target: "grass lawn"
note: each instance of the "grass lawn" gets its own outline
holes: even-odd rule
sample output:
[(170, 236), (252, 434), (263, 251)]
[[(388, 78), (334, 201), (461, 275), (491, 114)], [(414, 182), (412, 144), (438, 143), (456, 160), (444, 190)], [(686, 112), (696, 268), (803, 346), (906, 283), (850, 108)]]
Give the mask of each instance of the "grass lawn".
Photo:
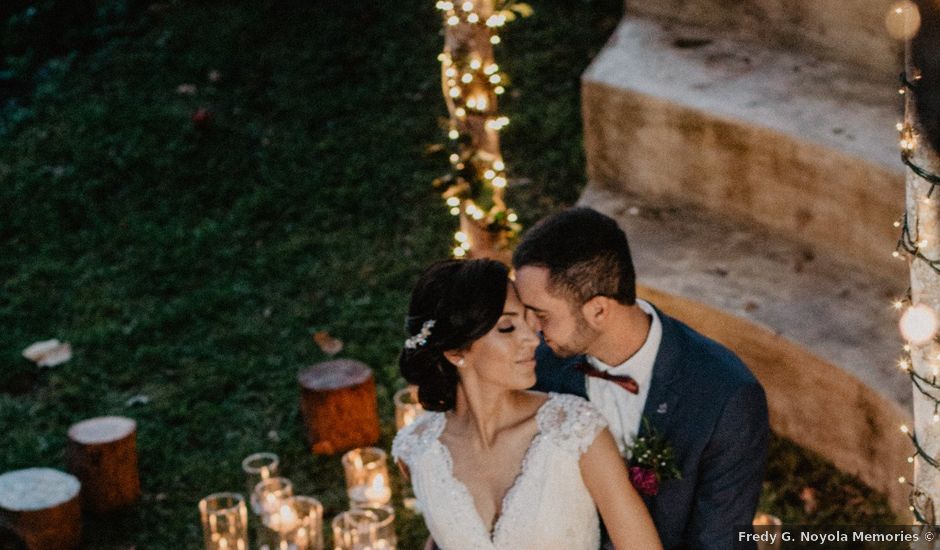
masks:
[[(0, 90), (0, 424), (3, 428), (0, 471), (35, 466), (64, 467), (65, 430), (73, 422), (97, 415), (125, 415), (137, 419), (143, 495), (140, 505), (120, 517), (89, 521), (85, 530), (86, 548), (180, 549), (201, 547), (196, 501), (214, 491), (244, 489), (239, 460), (258, 449), (276, 452), (298, 491), (321, 499), (328, 519), (347, 506), (339, 457), (316, 457), (306, 449), (298, 413), (297, 369), (326, 358), (310, 338), (314, 330), (326, 330), (345, 341), (344, 355), (365, 361), (376, 370), (387, 448), (394, 433), (390, 395), (403, 385), (395, 366), (408, 290), (421, 267), (448, 254), (454, 223), (429, 183), (447, 169), (446, 159), (424, 152), (443, 138), (438, 119), (445, 113), (439, 87), (440, 22), (432, 0), (388, 2), (212, 1), (135, 5), (114, 0), (99, 4), (99, 17), (78, 51), (58, 51), (50, 58), (8, 55), (0, 69), (24, 87)], [(513, 122), (504, 132), (503, 149), (510, 172), (522, 180), (508, 195), (525, 224), (575, 201), (584, 183), (578, 78), (620, 19), (621, 0), (537, 0), (533, 17), (510, 24), (496, 56), (514, 82), (502, 105)], [(791, 522), (892, 522), (884, 499), (785, 441), (775, 440), (763, 508)], [(76, 356), (63, 366), (40, 371), (19, 355), (33, 341), (55, 337), (71, 342)], [(416, 548), (426, 535), (420, 518), (399, 507), (400, 548)], [(191, 118), (198, 109), (208, 110), (209, 122), (199, 125)], [(816, 510), (807, 503), (806, 487), (815, 489)]]

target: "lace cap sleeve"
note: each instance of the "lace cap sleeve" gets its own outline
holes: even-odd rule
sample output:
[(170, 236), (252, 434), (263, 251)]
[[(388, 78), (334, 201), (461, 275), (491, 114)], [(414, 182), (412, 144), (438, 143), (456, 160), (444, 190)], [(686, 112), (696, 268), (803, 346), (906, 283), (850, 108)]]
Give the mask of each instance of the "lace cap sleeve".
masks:
[(582, 455), (590, 446), (599, 432), (607, 426), (607, 422), (595, 406), (588, 401), (580, 397), (572, 395), (552, 394), (552, 402), (544, 410), (545, 414), (541, 420), (542, 429), (552, 434), (552, 438), (560, 447)]
[(401, 460), (410, 465), (415, 457), (434, 439), (439, 436), (441, 421), (443, 417), (442, 413), (426, 412), (418, 417), (414, 422), (401, 430), (393, 440), (392, 451), (393, 460)]

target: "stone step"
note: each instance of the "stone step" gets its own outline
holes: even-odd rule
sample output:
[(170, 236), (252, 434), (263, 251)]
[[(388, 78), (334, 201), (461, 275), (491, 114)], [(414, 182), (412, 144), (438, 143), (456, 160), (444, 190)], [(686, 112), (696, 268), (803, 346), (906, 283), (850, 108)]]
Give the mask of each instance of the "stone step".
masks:
[(579, 201), (615, 218), (628, 235), (642, 295), (669, 313), (734, 350), (749, 365), (766, 389), (773, 430), (828, 458), (841, 470), (857, 475), (869, 485), (888, 494), (896, 512), (907, 515), (907, 488), (896, 483), (899, 476), (910, 477), (910, 442), (897, 430), (901, 423), (910, 423), (912, 394), (910, 379), (895, 367), (903, 348), (891, 300), (904, 294), (908, 283), (904, 277), (863, 271), (838, 258), (812, 253), (799, 241), (692, 206), (677, 206), (670, 200), (644, 198), (590, 182)]
[(707, 29), (716, 36), (735, 37), (750, 42), (785, 50), (805, 52), (816, 56), (865, 68), (886, 75), (899, 72), (898, 67), (901, 45), (887, 34), (884, 17), (895, 0), (626, 0), (626, 14)]
[(896, 86), (866, 80), (846, 65), (801, 54), (748, 45), (705, 29), (627, 17), (582, 77), (582, 104), (588, 176), (595, 183), (652, 197), (667, 197), (703, 206), (727, 216), (756, 221), (823, 251), (883, 271), (901, 274), (906, 266), (890, 256), (898, 234), (892, 223), (901, 215), (904, 194), (902, 165), (898, 157), (896, 128), (900, 103)]

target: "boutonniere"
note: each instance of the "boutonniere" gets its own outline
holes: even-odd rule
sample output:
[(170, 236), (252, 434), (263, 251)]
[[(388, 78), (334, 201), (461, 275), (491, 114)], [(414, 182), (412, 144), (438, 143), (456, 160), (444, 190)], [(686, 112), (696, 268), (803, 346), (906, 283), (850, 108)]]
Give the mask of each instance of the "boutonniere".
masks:
[(657, 494), (661, 482), (674, 479), (681, 479), (681, 473), (675, 463), (675, 454), (673, 448), (666, 439), (654, 430), (645, 416), (643, 420), (645, 435), (636, 439), (631, 449), (631, 457), (628, 464), (630, 480), (635, 488), (642, 494), (652, 496)]

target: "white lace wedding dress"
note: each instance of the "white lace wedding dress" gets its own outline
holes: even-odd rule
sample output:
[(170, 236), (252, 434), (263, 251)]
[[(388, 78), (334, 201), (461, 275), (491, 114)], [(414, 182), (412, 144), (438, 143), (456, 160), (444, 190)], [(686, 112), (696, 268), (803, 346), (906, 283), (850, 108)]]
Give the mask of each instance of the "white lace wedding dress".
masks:
[(596, 550), (599, 546), (599, 518), (593, 501), (581, 477), (578, 461), (606, 422), (593, 405), (580, 397), (552, 393), (537, 412), (536, 419), (538, 430), (526, 453), (518, 476), (503, 498), (501, 511), (491, 534), (487, 532), (466, 486), (453, 476), (452, 461), (448, 448), (438, 440), (447, 422), (444, 413), (428, 412), (400, 432), (394, 440), (392, 454), (408, 466), (414, 490), (432, 537), (442, 550)]

